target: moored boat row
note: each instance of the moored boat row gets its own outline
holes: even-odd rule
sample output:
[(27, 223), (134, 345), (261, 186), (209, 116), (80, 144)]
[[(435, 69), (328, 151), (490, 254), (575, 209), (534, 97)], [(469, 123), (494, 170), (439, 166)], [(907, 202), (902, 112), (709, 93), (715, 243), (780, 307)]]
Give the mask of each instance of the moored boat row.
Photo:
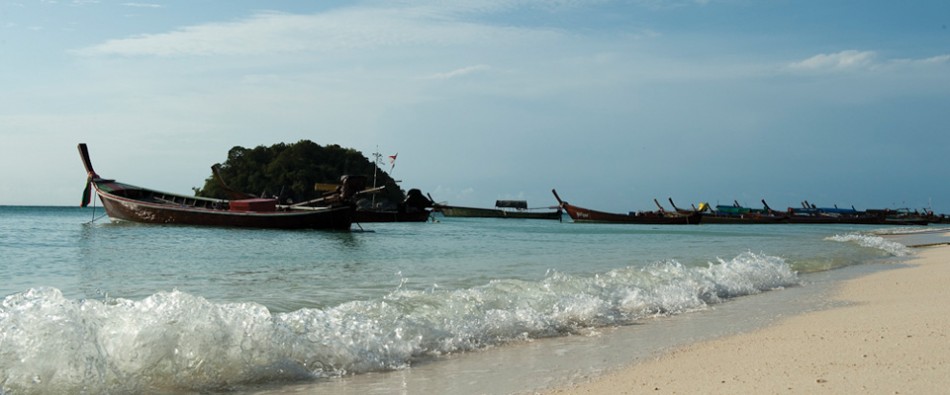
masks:
[(944, 221), (945, 216), (936, 216), (930, 212), (922, 214), (905, 210), (878, 209), (861, 211), (855, 209), (819, 208), (805, 202), (802, 209), (790, 208), (784, 212), (772, 210), (763, 199), (763, 209), (743, 207), (736, 202), (732, 205), (718, 205), (713, 210), (706, 202), (690, 209), (680, 209), (669, 199), (674, 211), (667, 211), (654, 199), (659, 211), (633, 212), (623, 214), (604, 212), (573, 205), (561, 199), (556, 190), (551, 190), (559, 204), (575, 222), (582, 223), (668, 224), (796, 224), (856, 224), (879, 225), (925, 225)]
[(744, 207), (737, 202), (732, 205), (718, 205), (714, 208), (705, 203), (684, 210), (668, 199), (674, 210), (667, 210), (654, 198), (658, 210), (617, 213), (596, 210), (574, 205), (562, 200), (556, 190), (551, 189), (558, 206), (537, 208), (529, 208), (525, 200), (497, 200), (494, 208), (475, 208), (436, 203), (416, 189), (410, 189), (404, 202), (389, 210), (359, 206), (357, 196), (377, 192), (380, 188), (366, 188), (366, 176), (342, 176), (340, 185), (334, 186), (317, 199), (294, 204), (281, 204), (276, 198), (261, 198), (230, 189), (213, 167), (214, 174), (230, 199), (219, 199), (173, 194), (123, 183), (100, 177), (93, 169), (86, 144), (79, 144), (80, 155), (88, 175), (82, 205), (86, 207), (92, 199), (92, 190), (98, 195), (108, 216), (115, 219), (146, 223), (289, 229), (327, 229), (348, 230), (353, 223), (382, 222), (426, 222), (433, 211), (449, 217), (544, 219), (562, 219), (564, 211), (574, 222), (665, 225), (730, 224), (863, 224), (874, 225), (921, 225), (950, 222), (944, 215), (937, 216), (930, 212), (921, 213), (908, 210), (876, 209), (861, 211), (852, 208), (821, 208), (804, 201), (801, 208), (789, 208), (784, 211), (775, 211), (762, 199), (763, 209)]

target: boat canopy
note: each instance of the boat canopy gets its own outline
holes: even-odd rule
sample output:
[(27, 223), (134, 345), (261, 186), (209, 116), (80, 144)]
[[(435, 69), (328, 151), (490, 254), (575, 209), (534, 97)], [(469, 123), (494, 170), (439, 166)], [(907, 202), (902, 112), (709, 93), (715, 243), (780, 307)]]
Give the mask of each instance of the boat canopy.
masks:
[(732, 214), (734, 215), (751, 213), (749, 212), (753, 211), (749, 208), (724, 205), (717, 205), (717, 211), (726, 214)]
[(523, 200), (497, 200), (495, 206), (501, 208), (502, 208), (528, 209), (527, 202)]

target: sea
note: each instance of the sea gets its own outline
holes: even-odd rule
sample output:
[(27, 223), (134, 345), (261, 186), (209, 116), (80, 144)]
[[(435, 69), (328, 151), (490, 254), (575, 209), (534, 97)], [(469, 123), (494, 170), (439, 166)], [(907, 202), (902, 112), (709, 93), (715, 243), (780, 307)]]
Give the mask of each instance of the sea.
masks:
[(0, 394), (205, 394), (302, 394), (527, 393), (588, 378), (689, 342), (753, 329), (792, 314), (833, 307), (834, 283), (864, 273), (901, 267), (915, 253), (905, 240), (934, 241), (948, 228), (850, 225), (649, 225), (579, 224), (569, 221), (432, 217), (428, 223), (355, 223), (351, 232), (307, 230), (294, 231), (151, 225), (111, 221), (100, 208), (0, 206)]

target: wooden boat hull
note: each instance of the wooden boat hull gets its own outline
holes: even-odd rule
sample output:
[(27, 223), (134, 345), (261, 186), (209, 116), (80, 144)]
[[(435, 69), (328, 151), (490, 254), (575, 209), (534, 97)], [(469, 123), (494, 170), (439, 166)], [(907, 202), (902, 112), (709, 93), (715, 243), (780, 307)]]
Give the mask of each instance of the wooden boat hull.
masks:
[(550, 211), (535, 211), (513, 210), (478, 208), (454, 206), (438, 205), (435, 209), (447, 217), (491, 218), (506, 218), (529, 219), (540, 219), (557, 220), (561, 219), (562, 213), (560, 210)]
[[(108, 216), (114, 219), (141, 223), (158, 224), (171, 224), (228, 227), (286, 229), (326, 229), (349, 230), (353, 219), (353, 208), (344, 206), (333, 208), (324, 208), (309, 210), (292, 210), (265, 212), (243, 211), (232, 211), (225, 209), (197, 207), (182, 204), (178, 205), (148, 202), (129, 198), (104, 190), (101, 183), (94, 183), (98, 195)], [(139, 189), (144, 192), (149, 190)]]
[(636, 224), (677, 225), (697, 225), (702, 221), (703, 215), (699, 212), (695, 212), (683, 215), (670, 213), (668, 214), (652, 212), (624, 214), (612, 213), (588, 209), (570, 204), (561, 200), (555, 191), (552, 190), (561, 207), (567, 212), (574, 222), (581, 223), (603, 223)]
[(787, 217), (783, 215), (744, 215), (740, 216), (724, 215), (704, 214), (702, 220), (703, 224), (774, 224), (787, 223)]
[(870, 225), (879, 225), (886, 224), (882, 218), (872, 215), (846, 216), (814, 215), (815, 216), (799, 215), (791, 215), (787, 217), (787, 222), (793, 224), (847, 224)]
[(908, 226), (926, 226), (931, 223), (937, 223), (929, 219), (923, 218), (902, 218), (896, 217), (894, 218), (888, 217), (883, 219), (883, 224), (891, 225)]

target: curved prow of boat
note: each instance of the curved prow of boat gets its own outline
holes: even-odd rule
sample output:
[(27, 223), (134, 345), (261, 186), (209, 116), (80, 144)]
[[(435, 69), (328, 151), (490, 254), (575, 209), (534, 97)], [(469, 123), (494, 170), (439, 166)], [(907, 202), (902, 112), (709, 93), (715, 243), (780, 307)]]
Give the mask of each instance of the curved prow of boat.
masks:
[(79, 143), (78, 148), (84, 167), (87, 172), (87, 178), (81, 202), (81, 207), (87, 207), (92, 202), (93, 196), (92, 191), (93, 185), (93, 181), (100, 179), (99, 175), (95, 173), (94, 169), (92, 165), (87, 146), (85, 143)]
[(555, 189), (552, 189), (552, 192), (554, 196), (558, 203), (558, 206), (562, 208), (565, 204), (565, 202), (563, 202), (557, 193)]
[(257, 198), (257, 196), (247, 193), (235, 190), (228, 185), (225, 181), (223, 177), (220, 173), (220, 164), (215, 164), (211, 166), (213, 176), (220, 186), (228, 196), (229, 198), (234, 199), (250, 199)]
[(689, 215), (677, 215), (670, 213), (656, 211), (652, 212), (632, 212), (628, 214), (611, 213), (589, 209), (573, 205), (562, 200), (559, 196), (556, 191), (552, 189), (552, 192), (557, 200), (561, 208), (565, 210), (575, 223), (607, 223), (640, 224), (651, 224), (655, 225), (666, 224), (699, 224), (702, 218), (702, 213), (698, 212), (694, 212)]
[(674, 202), (670, 196), (668, 200), (676, 213), (679, 214), (684, 215), (688, 215), (698, 211), (703, 211), (698, 209), (694, 206), (692, 210), (679, 208)]
[(79, 143), (78, 147), (83, 164), (85, 169), (86, 169), (87, 173), (90, 178), (100, 178), (95, 172), (91, 163), (90, 157), (88, 151), (87, 145), (84, 143)]

